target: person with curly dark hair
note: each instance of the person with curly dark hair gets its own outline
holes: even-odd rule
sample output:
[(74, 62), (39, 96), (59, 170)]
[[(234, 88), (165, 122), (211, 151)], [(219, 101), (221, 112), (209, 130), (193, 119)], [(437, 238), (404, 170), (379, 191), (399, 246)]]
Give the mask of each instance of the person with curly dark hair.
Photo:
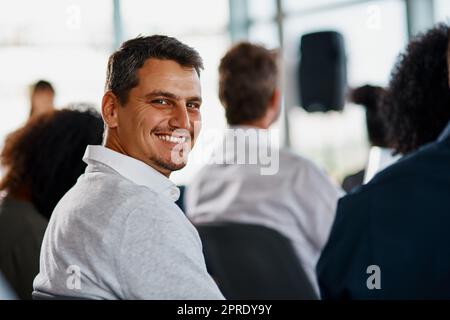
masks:
[(31, 299), (33, 279), (39, 271), (39, 257), (41, 244), (48, 221), (53, 210), (57, 203), (68, 190), (74, 185), (78, 177), (83, 173), (86, 166), (82, 159), (86, 146), (90, 144), (98, 144), (102, 143), (103, 127), (103, 122), (99, 113), (91, 109), (81, 111), (64, 109), (66, 110), (51, 111), (32, 118), (24, 126), (10, 134), (6, 139), (4, 147), (0, 155), (1, 165), (6, 171), (0, 183), (0, 190), (5, 194), (0, 204), (0, 269), (8, 281), (21, 299)]
[(394, 147), (397, 152), (407, 154), (394, 164), (377, 174), (370, 182), (339, 201), (335, 221), (327, 244), (318, 262), (317, 271), (322, 298), (327, 299), (450, 299), (450, 250), (449, 246), (450, 202), (450, 126), (441, 134), (450, 119), (450, 91), (448, 77), (448, 56), (450, 28), (447, 24), (440, 24), (410, 42), (394, 69), (385, 104), (385, 118), (389, 126), (388, 136), (394, 141)]
[(448, 25), (439, 23), (435, 28), (411, 41), (403, 54), (401, 54), (392, 72), (389, 87), (381, 105), (381, 113), (387, 124), (387, 136), (396, 152), (402, 154), (407, 154), (416, 150), (423, 145), (435, 141), (446, 125), (450, 116), (450, 92), (448, 86), (449, 71), (445, 67), (447, 63), (447, 47)]

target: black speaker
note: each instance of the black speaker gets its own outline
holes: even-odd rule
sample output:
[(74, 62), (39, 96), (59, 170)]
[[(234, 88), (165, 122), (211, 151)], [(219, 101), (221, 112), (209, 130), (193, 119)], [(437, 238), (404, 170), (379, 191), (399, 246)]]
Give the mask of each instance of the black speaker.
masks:
[(343, 36), (339, 33), (334, 31), (322, 31), (303, 35), (301, 39), (300, 48), (300, 59), (298, 67), (298, 80), (299, 86), (298, 90), (300, 97), (300, 104), (307, 112), (326, 112), (332, 110), (342, 110), (344, 106), (347, 86), (347, 81), (346, 58), (344, 40)]

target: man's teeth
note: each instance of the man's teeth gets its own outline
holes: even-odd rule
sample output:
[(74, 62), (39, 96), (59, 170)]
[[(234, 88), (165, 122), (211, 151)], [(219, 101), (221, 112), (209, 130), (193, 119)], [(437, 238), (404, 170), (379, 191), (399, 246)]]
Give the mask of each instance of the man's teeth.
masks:
[(186, 141), (186, 137), (177, 137), (166, 135), (159, 135), (158, 138), (164, 141), (168, 141), (174, 143), (181, 144), (179, 143), (184, 143)]

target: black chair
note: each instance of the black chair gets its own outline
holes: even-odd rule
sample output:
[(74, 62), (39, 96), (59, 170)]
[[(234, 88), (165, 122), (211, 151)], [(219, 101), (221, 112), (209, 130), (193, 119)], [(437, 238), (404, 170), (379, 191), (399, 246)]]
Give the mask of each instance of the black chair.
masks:
[(185, 213), (184, 200), (185, 191), (186, 187), (183, 185), (178, 186), (178, 187), (180, 191), (180, 195), (179, 199), (175, 202), (181, 210), (184, 214)]
[(92, 299), (78, 297), (74, 296), (68, 296), (58, 295), (48, 294), (43, 292), (37, 291), (33, 291), (32, 294), (32, 299), (35, 300), (90, 300)]
[(312, 286), (303, 269), (290, 241), (276, 231), (263, 226), (237, 223), (213, 223), (209, 224), (201, 224), (196, 226), (203, 243), (203, 250), (208, 271), (216, 281), (224, 296), (228, 299), (299, 299), (314, 300), (318, 298)]

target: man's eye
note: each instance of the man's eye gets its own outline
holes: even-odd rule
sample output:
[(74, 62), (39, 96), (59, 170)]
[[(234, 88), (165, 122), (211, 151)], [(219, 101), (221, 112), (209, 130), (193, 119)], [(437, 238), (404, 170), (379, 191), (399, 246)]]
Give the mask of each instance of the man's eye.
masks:
[(190, 108), (195, 109), (199, 109), (200, 107), (200, 105), (196, 103), (187, 103), (187, 107)]
[(168, 103), (166, 100), (162, 99), (156, 99), (151, 102), (155, 104), (167, 105)]

